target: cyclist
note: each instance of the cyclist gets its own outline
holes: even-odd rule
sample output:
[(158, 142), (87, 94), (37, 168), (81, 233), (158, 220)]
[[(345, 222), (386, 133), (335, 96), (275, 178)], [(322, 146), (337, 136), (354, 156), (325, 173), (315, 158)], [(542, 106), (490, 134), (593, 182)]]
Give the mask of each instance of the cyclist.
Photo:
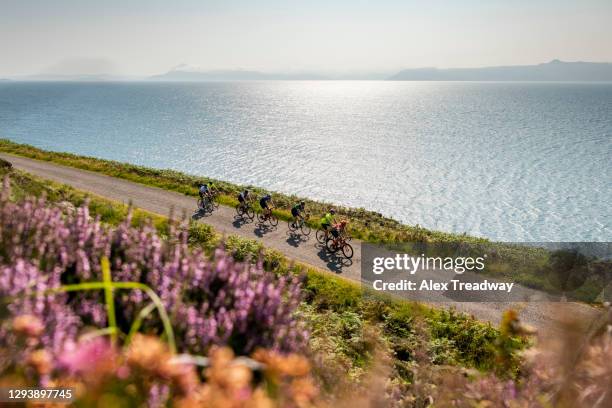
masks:
[(251, 200), (251, 196), (249, 191), (246, 188), (245, 190), (241, 192), (238, 196), (238, 200), (242, 208), (246, 208), (247, 203)]
[(208, 185), (209, 193), (211, 197), (215, 195), (217, 193), (217, 189), (216, 185), (212, 182), (209, 182)]
[(209, 191), (209, 188), (207, 183), (201, 183), (199, 186), (199, 195), (201, 199), (208, 195)]
[(333, 225), (331, 230), (332, 236), (336, 239), (345, 233), (348, 222), (347, 220), (341, 220), (341, 221)]
[(306, 202), (302, 201), (300, 202), (295, 204), (291, 209), (291, 213), (293, 217), (294, 221), (293, 219), (292, 227), (296, 228), (298, 224), (299, 218), (303, 219), (303, 215), (302, 215), (305, 209), (305, 203)]
[(332, 207), (325, 215), (321, 220), (321, 226), (324, 231), (325, 231), (326, 235), (326, 237), (331, 228), (335, 223), (335, 211)]
[(199, 187), (199, 196), (203, 204), (207, 198), (210, 198), (210, 191), (209, 187), (206, 183), (202, 183)]
[(271, 215), (272, 207), (273, 207), (272, 198), (270, 194), (267, 194), (261, 198), (259, 202), (265, 216), (265, 217), (269, 217)]

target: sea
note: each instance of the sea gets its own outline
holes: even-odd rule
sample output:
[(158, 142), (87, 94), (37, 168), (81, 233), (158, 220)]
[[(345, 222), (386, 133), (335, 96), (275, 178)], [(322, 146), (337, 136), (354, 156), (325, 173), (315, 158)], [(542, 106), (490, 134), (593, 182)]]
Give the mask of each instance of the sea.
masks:
[(612, 241), (612, 83), (329, 81), (251, 81), (186, 83), (170, 82), (25, 82), (1, 81), (0, 86), (0, 137), (50, 150), (63, 151), (153, 167), (171, 169), (353, 207), (361, 207), (381, 213), (405, 223), (453, 233), (465, 233), (501, 241)]

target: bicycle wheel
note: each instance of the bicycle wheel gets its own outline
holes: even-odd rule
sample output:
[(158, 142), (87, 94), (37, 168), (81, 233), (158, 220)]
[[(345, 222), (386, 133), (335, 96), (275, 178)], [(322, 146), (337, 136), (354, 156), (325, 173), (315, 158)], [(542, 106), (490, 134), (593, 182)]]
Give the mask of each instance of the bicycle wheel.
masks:
[(326, 237), (327, 235), (325, 231), (321, 229), (318, 229), (316, 233), (316, 238), (319, 243), (324, 244), (326, 243)]
[(253, 208), (252, 207), (248, 207), (245, 211), (245, 215), (251, 220), (253, 220), (255, 217), (255, 213)]
[(263, 213), (257, 213), (257, 220), (262, 224), (264, 224), (266, 220), (266, 218)]
[(214, 208), (213, 207), (212, 202), (210, 200), (206, 200), (205, 205), (204, 203), (204, 208), (206, 212), (212, 213)]
[(198, 210), (203, 210), (204, 208), (204, 204), (202, 199), (199, 199), (197, 203)]
[(328, 250), (329, 251), (333, 253), (337, 252), (340, 249), (334, 244), (334, 240), (332, 239), (328, 239), (326, 243), (326, 247)]
[(288, 223), (288, 229), (293, 232), (297, 230), (297, 226), (295, 225), (293, 220), (289, 220)]
[(268, 219), (269, 219), (270, 224), (274, 227), (276, 227), (277, 226), (279, 221), (277, 217), (275, 215), (271, 214)]
[(351, 245), (345, 242), (343, 246), (342, 247), (342, 252), (344, 256), (348, 259), (350, 259), (352, 258), (354, 253)]
[(244, 210), (243, 208), (239, 203), (236, 207), (236, 212), (238, 216), (242, 217), (244, 214)]
[(306, 235), (307, 237), (311, 232), (311, 228), (303, 221), (302, 220), (301, 226), (301, 230), (302, 234)]

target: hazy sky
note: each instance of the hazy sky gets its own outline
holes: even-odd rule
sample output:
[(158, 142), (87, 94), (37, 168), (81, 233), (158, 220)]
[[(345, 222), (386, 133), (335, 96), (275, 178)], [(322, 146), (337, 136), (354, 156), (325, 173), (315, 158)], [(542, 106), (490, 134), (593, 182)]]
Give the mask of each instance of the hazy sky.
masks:
[(268, 71), (395, 71), (401, 68), (430, 66), (447, 67), (529, 64), (558, 59), (612, 62), (612, 0), (421, 0), (337, 0), (262, 0), (166, 0), (0, 0), (0, 76), (43, 73), (65, 74), (104, 73), (131, 75), (146, 75), (164, 72), (179, 64), (187, 64), (206, 69), (248, 69)]

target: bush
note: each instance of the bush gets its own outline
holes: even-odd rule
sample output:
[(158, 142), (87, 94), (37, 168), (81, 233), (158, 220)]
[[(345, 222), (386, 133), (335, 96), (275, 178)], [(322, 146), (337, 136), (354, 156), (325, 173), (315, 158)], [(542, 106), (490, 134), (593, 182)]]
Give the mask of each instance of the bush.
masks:
[[(259, 266), (239, 263), (219, 248), (211, 260), (206, 260), (201, 250), (188, 248), (188, 230), (169, 224), (169, 240), (162, 240), (150, 222), (140, 227), (133, 227), (130, 213), (116, 228), (108, 228), (90, 216), (88, 207), (82, 206), (73, 214), (65, 214), (57, 208), (48, 206), (44, 199), (29, 199), (16, 204), (8, 200), (9, 191), (3, 190), (0, 206), (0, 265), (9, 265), (3, 274), (3, 291), (12, 291), (20, 287), (25, 291), (29, 282), (37, 282), (44, 289), (61, 285), (102, 281), (101, 258), (109, 257), (113, 281), (136, 282), (150, 286), (161, 299), (165, 308), (174, 319), (174, 328), (180, 349), (191, 352), (205, 352), (213, 345), (231, 345), (237, 353), (249, 353), (259, 346), (288, 352), (302, 348), (307, 340), (307, 333), (293, 315), (301, 299), (301, 284), (296, 276), (279, 276), (265, 271)], [(104, 327), (109, 324), (102, 294), (97, 292), (75, 292), (63, 297), (42, 297), (41, 302), (66, 304), (84, 325)], [(118, 328), (127, 333), (140, 310), (147, 305), (147, 296), (140, 290), (118, 292), (115, 298)], [(144, 331), (156, 333), (162, 328), (159, 319), (151, 318), (144, 322)], [(205, 227), (197, 230), (209, 238), (211, 230)], [(39, 318), (45, 322), (44, 310)], [(25, 282), (20, 286), (15, 282)]]

